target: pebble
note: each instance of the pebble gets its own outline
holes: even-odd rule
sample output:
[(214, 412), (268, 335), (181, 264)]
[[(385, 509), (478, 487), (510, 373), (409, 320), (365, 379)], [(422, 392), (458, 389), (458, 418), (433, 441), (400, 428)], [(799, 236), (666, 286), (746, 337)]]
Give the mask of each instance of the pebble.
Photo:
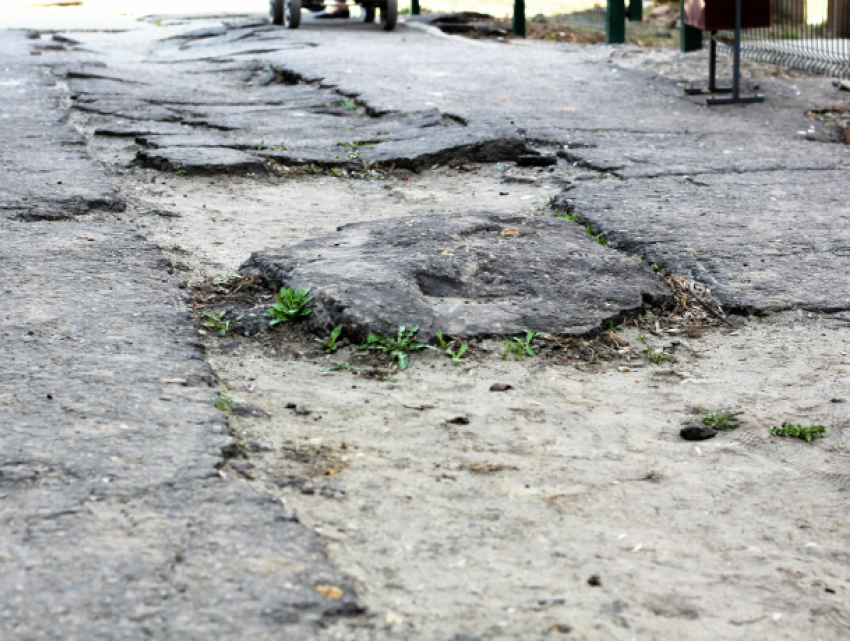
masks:
[(714, 429), (706, 426), (696, 425), (691, 425), (681, 428), (680, 435), (684, 440), (693, 441), (706, 440), (715, 437), (718, 432)]

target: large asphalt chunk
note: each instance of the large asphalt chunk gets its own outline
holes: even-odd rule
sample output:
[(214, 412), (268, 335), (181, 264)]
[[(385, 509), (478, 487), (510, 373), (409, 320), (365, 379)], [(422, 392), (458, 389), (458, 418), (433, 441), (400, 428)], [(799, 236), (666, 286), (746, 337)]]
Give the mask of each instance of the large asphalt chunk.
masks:
[(64, 113), (59, 107), (62, 93), (53, 79), (41, 73), (32, 61), (24, 34), (7, 33), (0, 36), (0, 56), (5, 61), (0, 68), (0, 86), (3, 90), (0, 105), (0, 136), (3, 142), (0, 146), (0, 215), (25, 219), (44, 219), (65, 218), (95, 210), (123, 210), (124, 204), (117, 190), (98, 165), (86, 155), (82, 138), (61, 122)]
[(393, 334), (399, 325), (420, 325), (422, 338), (430, 338), (437, 329), (460, 339), (481, 335), (514, 334), (526, 329), (563, 334), (582, 334), (600, 328), (606, 322), (645, 303), (667, 300), (671, 293), (664, 283), (641, 262), (595, 243), (579, 225), (559, 219), (492, 213), (472, 213), (463, 215), (445, 214), (398, 218), (343, 226), (334, 234), (282, 249), (257, 252), (242, 266), (242, 271), (253, 271), (279, 286), (309, 287), (315, 298), (307, 325), (315, 331), (325, 332), (340, 324), (360, 339), (370, 332)]
[(692, 177), (669, 177), (579, 184), (556, 199), (564, 206), (580, 212), (597, 228), (603, 229), (619, 248), (642, 255), (648, 260), (711, 288), (713, 297), (726, 308), (739, 311), (782, 310), (798, 306), (815, 311), (837, 311), (850, 309), (850, 209), (846, 197), (846, 170), (829, 171), (780, 171), (697, 175)]
[(137, 153), (137, 159), (141, 164), (166, 171), (184, 171), (188, 174), (197, 174), (201, 175), (230, 173), (234, 174), (253, 173), (267, 174), (267, 168), (263, 161), (250, 153), (224, 147), (174, 147), (160, 150), (143, 150)]

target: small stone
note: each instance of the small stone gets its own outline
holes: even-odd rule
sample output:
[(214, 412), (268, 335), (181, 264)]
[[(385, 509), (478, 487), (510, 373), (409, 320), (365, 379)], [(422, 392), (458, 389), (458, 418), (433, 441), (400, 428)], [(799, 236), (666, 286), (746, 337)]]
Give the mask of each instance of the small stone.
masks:
[(296, 409), (296, 407), (297, 407), (295, 403), (290, 402), (285, 405), (286, 410), (287, 409)]
[(589, 577), (587, 581), (588, 585), (595, 587), (600, 587), (602, 584), (600, 576), (598, 574), (594, 574)]
[(697, 441), (706, 440), (714, 437), (718, 432), (714, 429), (706, 426), (696, 425), (690, 425), (681, 429), (680, 435), (684, 440), (693, 441)]
[(458, 416), (446, 421), (451, 424), (464, 425), (468, 425), (470, 422), (470, 418), (462, 416)]
[(495, 383), (490, 386), (490, 391), (499, 392), (507, 391), (513, 388), (510, 384), (502, 383)]
[(297, 406), (294, 411), (295, 414), (305, 416), (311, 414), (311, 410), (310, 410), (304, 406)]

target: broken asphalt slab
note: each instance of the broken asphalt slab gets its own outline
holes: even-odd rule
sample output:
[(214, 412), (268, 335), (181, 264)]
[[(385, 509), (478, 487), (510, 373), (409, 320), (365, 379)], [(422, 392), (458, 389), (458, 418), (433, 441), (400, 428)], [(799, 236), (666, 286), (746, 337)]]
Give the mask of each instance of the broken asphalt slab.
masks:
[(62, 123), (65, 113), (59, 109), (59, 103), (65, 95), (56, 85), (55, 81), (36, 67), (11, 63), (13, 57), (22, 54), (24, 36), (5, 36), (0, 41), (0, 56), (11, 62), (0, 67), (0, 86), (3, 97), (0, 107), (0, 125), (3, 135), (0, 150), (0, 213), (8, 218), (39, 219), (64, 218), (96, 210), (123, 211), (124, 203), (116, 188), (99, 166), (86, 155), (84, 138)]
[(249, 173), (267, 174), (268, 170), (264, 162), (255, 155), (241, 151), (225, 148), (204, 148), (181, 147), (162, 150), (143, 150), (138, 153), (137, 157), (142, 165), (155, 168), (164, 171), (179, 171), (194, 175), (211, 175), (232, 173), (236, 174)]
[[(65, 220), (29, 221), (0, 219), (0, 277), (4, 304), (0, 316), (0, 406), (7, 408), (0, 449), (0, 636), (11, 641), (34, 639), (104, 639), (148, 637), (170, 639), (313, 638), (317, 626), (361, 610), (349, 582), (329, 565), (319, 542), (279, 501), (218, 473), (235, 446), (222, 413), (213, 408), (216, 393), (181, 290), (163, 254), (125, 222), (68, 219), (84, 199), (115, 192), (110, 179), (82, 152), (62, 156), (63, 188), (84, 194), (78, 199), (17, 177), (0, 174), (0, 193), (28, 185), (27, 204), (34, 211), (48, 211)], [(0, 120), (5, 141), (40, 130), (59, 140), (66, 139), (52, 90), (27, 52), (24, 34), (0, 33), (5, 78), (19, 79), (26, 92), (27, 109), (21, 109), (14, 92), (4, 94), (2, 110), (15, 116)], [(27, 159), (12, 159), (21, 172), (28, 172)]]
[[(408, 112), (371, 110), (329, 88), (298, 81), (278, 66), (251, 60), (240, 64), (170, 69), (167, 73), (154, 74), (142, 64), (115, 70), (99, 60), (99, 66), (76, 66), (65, 61), (54, 69), (54, 75), (66, 78), (74, 110), (98, 115), (89, 122), (96, 135), (136, 136), (137, 143), (157, 150), (141, 149), (137, 157), (139, 164), (167, 171), (181, 168), (190, 173), (211, 174), (257, 173), (261, 156), (283, 164), (361, 167), (365, 163), (416, 170), (457, 159), (479, 162), (515, 160), (527, 149), (523, 138), (514, 126), (469, 126), (461, 119), (430, 109)], [(277, 82), (264, 81), (260, 86), (249, 84), (259, 70)], [(233, 150), (259, 152), (250, 158)], [(127, 123), (142, 120), (140, 127)]]
[(306, 241), (291, 247), (255, 253), (242, 267), (242, 272), (254, 272), (279, 287), (309, 287), (314, 298), (307, 324), (311, 330), (324, 334), (340, 324), (352, 335), (363, 338), (371, 332), (391, 336), (400, 325), (420, 325), (422, 338), (429, 339), (438, 330), (457, 338), (518, 333), (528, 330), (570, 335), (586, 334), (631, 311), (672, 298), (667, 285), (643, 263), (594, 242), (580, 225), (560, 219), (500, 214), (480, 213), (463, 215), (436, 214), (345, 225), (332, 235)]
[(786, 171), (699, 175), (691, 177), (666, 177), (649, 180), (608, 180), (598, 184), (580, 183), (564, 194), (563, 207), (582, 213), (588, 223), (607, 231), (607, 237), (621, 250), (642, 255), (647, 260), (710, 288), (713, 296), (726, 309), (741, 312), (788, 309), (797, 306), (814, 311), (830, 312), (850, 309), (850, 208), (846, 195), (846, 170), (797, 172)]

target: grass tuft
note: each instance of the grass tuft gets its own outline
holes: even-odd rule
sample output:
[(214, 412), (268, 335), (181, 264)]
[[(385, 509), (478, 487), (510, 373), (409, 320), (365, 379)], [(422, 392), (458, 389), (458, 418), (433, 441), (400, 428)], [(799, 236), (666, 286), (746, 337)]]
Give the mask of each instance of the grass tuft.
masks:
[(374, 333), (369, 334), (366, 343), (357, 348), (381, 351), (389, 355), (390, 359), (398, 361), (399, 370), (405, 370), (408, 365), (408, 353), (426, 348), (433, 349), (429, 345), (416, 341), (416, 335), (420, 328), (415, 325), (410, 327), (400, 326), (397, 333), (396, 337), (383, 337)]
[(535, 348), (532, 343), (539, 333), (528, 330), (524, 330), (526, 331), (525, 337), (503, 337), (504, 345), (502, 353), (503, 360), (511, 356), (514, 360), (518, 360), (524, 356), (536, 356)]
[(699, 422), (708, 427), (718, 430), (732, 430), (740, 427), (740, 421), (737, 417), (744, 413), (740, 411), (710, 413), (705, 410), (700, 409), (701, 418), (695, 418), (686, 420), (681, 423), (686, 425)]
[(780, 427), (771, 429), (770, 433), (775, 436), (797, 438), (808, 441), (806, 443), (811, 443), (817, 438), (825, 436), (825, 426), (815, 424), (809, 425), (793, 424), (787, 421)]
[(287, 287), (280, 289), (275, 299), (274, 305), (265, 312), (265, 316), (270, 318), (270, 327), (281, 323), (293, 321), (307, 316), (311, 313), (311, 309), (306, 306), (314, 299), (309, 294), (310, 288), (298, 288), (294, 290)]

